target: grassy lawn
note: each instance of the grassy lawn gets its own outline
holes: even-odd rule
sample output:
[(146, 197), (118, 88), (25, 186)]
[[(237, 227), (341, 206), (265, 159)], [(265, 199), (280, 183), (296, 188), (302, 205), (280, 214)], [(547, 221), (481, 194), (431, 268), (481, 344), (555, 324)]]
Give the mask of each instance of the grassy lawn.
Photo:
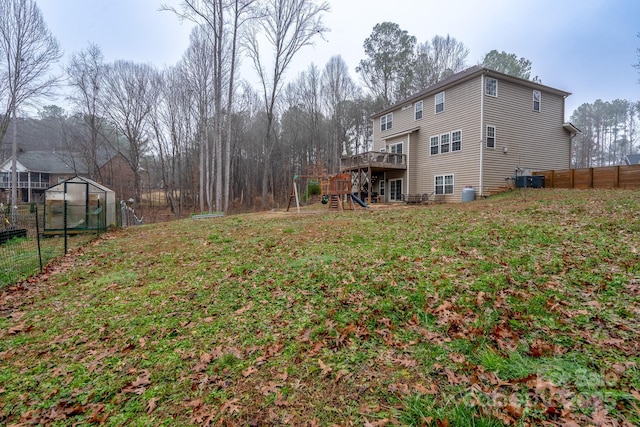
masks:
[(447, 426), (558, 425), (631, 426), (640, 424), (640, 195), (637, 191), (547, 191), (511, 192), (482, 201), (453, 205), (381, 208), (340, 213), (321, 212), (252, 214), (202, 220), (185, 220), (132, 228), (108, 234), (50, 266), (39, 278), (0, 292), (0, 425), (168, 425)]

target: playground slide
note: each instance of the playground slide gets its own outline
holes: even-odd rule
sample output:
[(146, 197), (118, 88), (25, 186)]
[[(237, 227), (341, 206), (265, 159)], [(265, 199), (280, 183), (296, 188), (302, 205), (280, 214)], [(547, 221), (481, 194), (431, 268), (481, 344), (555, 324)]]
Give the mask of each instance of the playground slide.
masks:
[(351, 194), (352, 199), (362, 207), (365, 208), (369, 208), (369, 206), (360, 199), (354, 194)]

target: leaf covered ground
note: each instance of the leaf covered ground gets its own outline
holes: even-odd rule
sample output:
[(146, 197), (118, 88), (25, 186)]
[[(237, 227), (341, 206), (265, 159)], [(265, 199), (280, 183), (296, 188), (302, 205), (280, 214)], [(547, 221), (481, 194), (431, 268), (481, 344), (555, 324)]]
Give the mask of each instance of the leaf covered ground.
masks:
[(273, 212), (202, 220), (185, 220), (133, 228), (108, 234), (50, 266), (45, 274), (0, 291), (0, 425), (147, 425), (468, 426), (627, 426), (640, 425), (640, 194), (636, 191), (577, 191), (545, 190), (509, 193), (473, 203), (414, 207), (398, 206), (339, 213), (323, 211), (296, 213)]

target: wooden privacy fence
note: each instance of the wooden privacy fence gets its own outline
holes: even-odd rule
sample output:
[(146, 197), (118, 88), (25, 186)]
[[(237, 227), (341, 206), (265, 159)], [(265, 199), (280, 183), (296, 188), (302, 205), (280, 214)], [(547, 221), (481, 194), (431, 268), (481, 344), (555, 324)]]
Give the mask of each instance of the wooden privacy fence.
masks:
[(540, 175), (545, 177), (545, 188), (552, 188), (598, 189), (621, 188), (640, 188), (640, 165), (623, 165), (617, 166), (575, 169), (552, 170), (533, 172), (533, 175)]

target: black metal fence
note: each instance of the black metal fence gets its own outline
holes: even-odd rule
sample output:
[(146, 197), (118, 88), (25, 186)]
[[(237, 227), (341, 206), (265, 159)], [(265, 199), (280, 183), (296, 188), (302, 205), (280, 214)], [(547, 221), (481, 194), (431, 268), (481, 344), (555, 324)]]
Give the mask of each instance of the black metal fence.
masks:
[(28, 278), (33, 275), (42, 272), (43, 266), (55, 258), (64, 255), (66, 251), (83, 245), (97, 237), (98, 232), (71, 234), (62, 232), (48, 235), (43, 234), (44, 219), (43, 212), (43, 206), (35, 204), (19, 205), (15, 208), (5, 205), (0, 207), (0, 288)]

